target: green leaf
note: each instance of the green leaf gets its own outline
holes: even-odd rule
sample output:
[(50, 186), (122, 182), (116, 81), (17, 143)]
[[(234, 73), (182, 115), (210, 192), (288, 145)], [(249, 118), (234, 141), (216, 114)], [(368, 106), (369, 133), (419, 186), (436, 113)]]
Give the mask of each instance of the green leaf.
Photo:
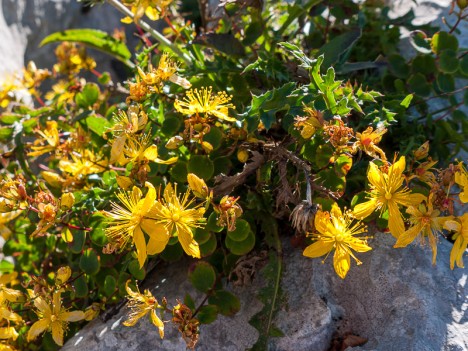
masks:
[(0, 262), (0, 272), (3, 273), (10, 273), (14, 271), (14, 264), (10, 262), (3, 259)]
[(201, 324), (209, 324), (213, 322), (217, 319), (218, 313), (218, 306), (214, 305), (209, 304), (209, 305), (202, 306), (199, 310), (197, 316), (197, 318)]
[(336, 160), (334, 166), (335, 171), (338, 176), (346, 176), (350, 170), (353, 164), (353, 158), (347, 155), (340, 155)]
[(209, 239), (205, 242), (204, 243), (199, 245), (200, 249), (200, 252), (202, 257), (206, 257), (212, 255), (215, 250), (216, 250), (217, 246), (217, 239), (215, 234), (211, 233)]
[(137, 260), (133, 260), (129, 263), (128, 268), (128, 270), (131, 275), (136, 279), (138, 280), (142, 280), (145, 278), (146, 274), (145, 268), (144, 267), (140, 268), (139, 262)]
[(455, 90), (455, 81), (453, 75), (441, 73), (439, 73), (436, 80), (437, 84), (439, 88), (442, 92), (451, 92)]
[(328, 144), (323, 144), (318, 146), (315, 153), (315, 164), (316, 164), (318, 168), (322, 168), (328, 165), (333, 155), (334, 151), (333, 147)]
[(428, 96), (431, 92), (431, 86), (427, 81), (426, 77), (422, 74), (421, 73), (417, 73), (413, 75), (408, 79), (409, 90), (420, 96)]
[(214, 150), (215, 150), (219, 149), (222, 144), (223, 138), (224, 137), (223, 133), (220, 128), (213, 126), (210, 129), (209, 133), (205, 134), (203, 138), (203, 140), (211, 144), (212, 145)]
[(181, 122), (179, 118), (175, 117), (169, 117), (164, 120), (161, 128), (161, 132), (166, 136), (171, 136), (175, 135), (178, 131), (181, 125)]
[(83, 249), (84, 244), (86, 236), (85, 232), (80, 230), (81, 231), (73, 231), (73, 240), (70, 246), (70, 251), (73, 253), (80, 253)]
[(228, 234), (225, 239), (225, 243), (226, 247), (230, 250), (230, 252), (236, 255), (240, 256), (244, 255), (248, 253), (254, 248), (256, 239), (255, 235), (251, 230), (245, 240), (241, 241), (234, 241)]
[(209, 304), (217, 305), (220, 314), (227, 316), (232, 316), (236, 314), (240, 309), (240, 302), (238, 298), (233, 294), (227, 291), (223, 290), (217, 290), (215, 294), (209, 297), (208, 300)]
[(405, 78), (408, 76), (410, 69), (409, 71), (409, 66), (406, 61), (402, 56), (397, 54), (393, 54), (388, 57), (389, 66), (392, 72), (399, 78)]
[(449, 33), (442, 31), (435, 33), (431, 40), (431, 47), (433, 52), (438, 55), (443, 51), (447, 49), (454, 50), (452, 51), (457, 51), (458, 47), (458, 41), (456, 37)]
[(83, 90), (75, 95), (75, 101), (79, 107), (85, 108), (89, 108), (93, 106), (97, 101), (98, 100), (100, 91), (98, 85), (94, 83), (88, 83), (84, 86)]
[(171, 176), (176, 182), (185, 183), (187, 182), (187, 178), (188, 172), (187, 167), (187, 163), (183, 161), (179, 161), (171, 168), (170, 173)]
[(90, 130), (94, 132), (96, 134), (101, 137), (107, 130), (111, 125), (110, 122), (105, 119), (105, 118), (94, 115), (90, 115), (92, 116), (87, 117), (84, 122)]
[(207, 223), (205, 229), (211, 231), (216, 232), (220, 232), (225, 228), (217, 224), (217, 219), (218, 215), (214, 212), (208, 217)]
[(10, 141), (13, 135), (14, 129), (15, 128), (9, 127), (0, 127), (0, 142), (6, 143)]
[(233, 34), (229, 33), (218, 33), (210, 32), (199, 36), (192, 41), (193, 44), (199, 44), (205, 46), (210, 47), (231, 56), (241, 56), (245, 55), (245, 50), (242, 44)]
[(468, 55), (464, 55), (462, 59), (461, 59), (459, 63), (460, 67), (460, 69), (461, 73), (467, 76), (468, 76)]
[(81, 269), (87, 274), (92, 275), (96, 274), (99, 270), (100, 269), (100, 265), (98, 257), (96, 253), (93, 249), (89, 248), (82, 253), (79, 263), (80, 269)]
[(248, 236), (251, 230), (250, 224), (245, 220), (243, 219), (237, 219), (236, 223), (236, 227), (233, 231), (229, 232), (228, 230), (227, 235), (234, 241), (244, 241)]
[(202, 292), (207, 293), (211, 289), (212, 289), (216, 281), (216, 273), (214, 269), (208, 262), (203, 261), (199, 261), (190, 267), (188, 277), (194, 287), (198, 290)]
[(449, 74), (454, 73), (458, 70), (459, 64), (459, 60), (457, 57), (457, 52), (453, 50), (448, 49), (443, 51), (442, 51), (439, 57), (439, 67), (442, 72), (447, 73)]
[(411, 64), (411, 68), (413, 73), (421, 73), (425, 75), (433, 74), (436, 70), (437, 69), (435, 59), (432, 55), (418, 55), (412, 60)]
[(199, 177), (205, 180), (209, 180), (213, 175), (214, 171), (214, 167), (213, 163), (208, 156), (200, 155), (192, 155), (188, 163), (188, 167), (187, 168), (189, 173), (193, 173)]
[(107, 275), (104, 280), (103, 293), (108, 297), (112, 295), (115, 291), (117, 286), (117, 281), (114, 276), (110, 275)]
[(406, 108), (408, 108), (414, 96), (414, 94), (410, 94), (408, 95), (404, 98), (400, 104), (402, 106)]
[(354, 29), (349, 29), (344, 33), (337, 36), (321, 47), (317, 55), (324, 55), (323, 67), (328, 67), (336, 63), (341, 61), (357, 42), (361, 36), (361, 28), (352, 28)]
[(194, 232), (194, 240), (200, 245), (205, 243), (209, 240), (211, 236), (211, 232), (205, 228), (196, 228)]
[(66, 41), (73, 42), (78, 42), (102, 51), (111, 55), (124, 62), (127, 62), (131, 57), (131, 53), (125, 44), (102, 31), (94, 29), (70, 29), (54, 33), (44, 38), (40, 44), (40, 47), (50, 43)]
[(75, 291), (75, 296), (78, 298), (83, 298), (88, 296), (89, 291), (87, 282), (85, 277), (83, 276), (81, 276), (74, 281), (73, 284)]
[(431, 53), (431, 49), (430, 42), (427, 38), (426, 34), (424, 32), (420, 31), (415, 31), (411, 33), (410, 38), (410, 42), (415, 49), (420, 52), (424, 54), (428, 54)]

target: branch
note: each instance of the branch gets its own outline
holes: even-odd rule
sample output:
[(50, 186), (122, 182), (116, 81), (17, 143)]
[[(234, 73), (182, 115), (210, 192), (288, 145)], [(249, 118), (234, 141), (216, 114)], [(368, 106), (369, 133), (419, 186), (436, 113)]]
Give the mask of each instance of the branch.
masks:
[(257, 151), (252, 151), (252, 162), (245, 164), (243, 171), (232, 176), (219, 175), (215, 177), (215, 183), (219, 183), (213, 189), (215, 197), (229, 194), (238, 186), (244, 183), (249, 175), (253, 173), (265, 163), (265, 157)]

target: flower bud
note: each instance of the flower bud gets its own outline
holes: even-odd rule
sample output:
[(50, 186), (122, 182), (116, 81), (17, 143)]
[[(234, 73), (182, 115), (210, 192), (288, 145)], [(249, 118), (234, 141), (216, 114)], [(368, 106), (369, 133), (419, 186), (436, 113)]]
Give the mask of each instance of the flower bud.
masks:
[(239, 161), (243, 163), (247, 162), (248, 158), (249, 158), (249, 154), (247, 150), (242, 148), (237, 151), (237, 157)]
[(178, 136), (171, 137), (168, 141), (165, 146), (167, 149), (172, 150), (179, 148), (182, 144), (183, 143), (183, 139), (181, 136), (177, 135)]
[(65, 266), (60, 268), (59, 268), (56, 275), (55, 282), (56, 285), (61, 285), (67, 282), (70, 277), (72, 273), (71, 268), (67, 266)]
[(209, 190), (204, 180), (192, 173), (187, 174), (187, 178), (189, 185), (190, 189), (193, 191), (194, 195), (198, 197), (203, 199), (207, 198), (209, 194)]
[(203, 141), (201, 144), (202, 147), (206, 153), (211, 153), (213, 151), (213, 147), (209, 142)]
[(457, 4), (460, 9), (463, 10), (468, 6), (468, 1), (466, 0), (457, 0)]
[(425, 158), (428, 156), (429, 148), (429, 141), (427, 141), (419, 147), (415, 152), (414, 150), (414, 155), (416, 160), (420, 160)]

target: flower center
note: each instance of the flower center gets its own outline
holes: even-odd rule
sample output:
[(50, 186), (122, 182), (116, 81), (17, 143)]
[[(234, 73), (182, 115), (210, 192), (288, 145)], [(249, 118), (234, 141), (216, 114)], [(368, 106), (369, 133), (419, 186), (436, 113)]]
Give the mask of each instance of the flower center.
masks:
[(52, 314), (50, 320), (51, 318), (51, 322), (53, 322), (57, 321), (57, 316)]
[(385, 194), (385, 198), (386, 200), (390, 200), (392, 198), (392, 194), (390, 192), (386, 192)]
[(179, 213), (173, 213), (172, 216), (172, 221), (175, 222), (179, 221), (180, 217)]

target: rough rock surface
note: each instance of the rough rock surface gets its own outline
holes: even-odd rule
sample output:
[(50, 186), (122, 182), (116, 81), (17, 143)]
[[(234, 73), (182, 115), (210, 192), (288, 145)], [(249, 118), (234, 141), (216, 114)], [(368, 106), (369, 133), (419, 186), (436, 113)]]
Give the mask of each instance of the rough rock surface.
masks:
[[(284, 274), (282, 282), (284, 293), (284, 302), (274, 321), (286, 337), (271, 339), (269, 350), (281, 351), (298, 350), (326, 351), (334, 335), (343, 336), (349, 333), (367, 338), (368, 342), (361, 347), (348, 350), (412, 351), (468, 350), (468, 288), (467, 283), (468, 269), (450, 270), (448, 262), (451, 244), (445, 241), (440, 242), (437, 265), (432, 266), (430, 250), (414, 245), (404, 249), (393, 249), (394, 239), (388, 234), (378, 233), (371, 243), (375, 250), (359, 255), (364, 265), (353, 266), (345, 280), (341, 280), (333, 271), (331, 256), (323, 265), (320, 259), (311, 260), (302, 256), (300, 249), (293, 249), (286, 241), (284, 245)], [(126, 310), (122, 309), (119, 313), (106, 323), (96, 320), (92, 322), (69, 341), (63, 350), (162, 350), (184, 350), (184, 343), (172, 326), (168, 326), (165, 340), (161, 341), (154, 327), (145, 319), (132, 329), (122, 326)], [(242, 310), (232, 318), (221, 317), (211, 325), (201, 326), (201, 336), (197, 350), (245, 350), (254, 344), (259, 334), (247, 321), (263, 307), (255, 297), (262, 281), (254, 281), (253, 285), (232, 290), (241, 298)], [(187, 290), (196, 295), (186, 280), (187, 262), (182, 262), (159, 271), (144, 284), (157, 296), (165, 296), (171, 299), (182, 298)]]
[[(125, 27), (120, 21), (122, 15), (111, 6), (106, 4), (96, 6), (89, 11), (83, 7), (83, 3), (73, 0), (0, 0), (0, 50), (2, 61), (0, 68), (0, 80), (21, 71), (24, 65), (31, 60), (35, 62), (38, 68), (50, 68), (55, 59), (53, 52), (55, 45), (51, 44), (39, 49), (40, 42), (48, 35), (65, 29), (78, 28), (91, 28), (103, 30), (111, 34), (115, 28), (121, 28)], [(100, 52), (92, 51), (92, 55), (99, 63), (98, 70), (114, 72), (115, 62), (110, 60), (108, 56)], [(131, 30), (127, 30), (127, 37), (135, 44), (135, 39), (132, 35)]]

